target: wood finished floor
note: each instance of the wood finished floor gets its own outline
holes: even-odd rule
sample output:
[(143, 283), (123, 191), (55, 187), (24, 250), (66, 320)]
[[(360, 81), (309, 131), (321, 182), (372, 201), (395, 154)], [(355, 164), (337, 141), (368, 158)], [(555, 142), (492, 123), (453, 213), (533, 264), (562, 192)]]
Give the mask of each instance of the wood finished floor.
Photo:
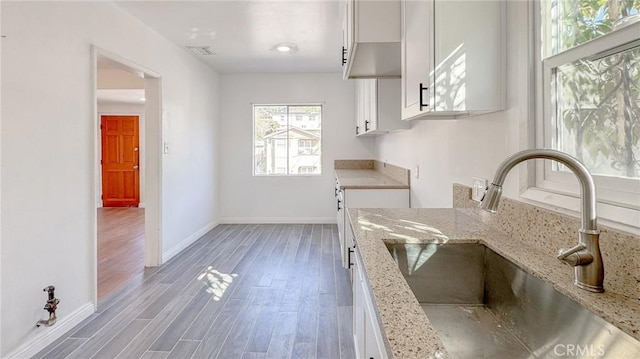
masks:
[(108, 207), (97, 209), (98, 237), (98, 298), (101, 299), (144, 271), (144, 209), (129, 207)]
[(347, 271), (341, 267), (336, 225), (220, 225), (162, 267), (148, 269), (99, 303), (98, 312), (40, 352), (33, 358), (239, 358), (243, 359), (264, 358), (353, 358), (351, 288)]

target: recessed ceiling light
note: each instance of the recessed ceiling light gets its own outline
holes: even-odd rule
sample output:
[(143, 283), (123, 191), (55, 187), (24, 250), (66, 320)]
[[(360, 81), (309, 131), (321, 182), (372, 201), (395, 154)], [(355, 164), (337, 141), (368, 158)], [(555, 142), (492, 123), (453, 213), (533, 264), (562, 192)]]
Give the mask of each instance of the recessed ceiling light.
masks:
[(146, 101), (146, 98), (144, 97), (140, 97), (139, 100), (142, 101)]
[(298, 49), (297, 45), (293, 43), (278, 43), (271, 48), (271, 50), (275, 50), (279, 52), (293, 54), (291, 53), (295, 53), (299, 50)]

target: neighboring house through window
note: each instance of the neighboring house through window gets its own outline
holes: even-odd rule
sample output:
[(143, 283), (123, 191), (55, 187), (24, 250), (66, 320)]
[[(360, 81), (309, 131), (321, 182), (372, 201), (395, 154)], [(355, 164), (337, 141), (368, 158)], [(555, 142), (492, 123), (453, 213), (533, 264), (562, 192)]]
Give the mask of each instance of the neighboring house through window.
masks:
[(316, 171), (316, 167), (310, 166), (301, 166), (300, 168), (299, 166), (298, 173), (301, 174), (312, 174)]
[(254, 122), (253, 157), (253, 175), (293, 175), (306, 174), (317, 175), (321, 174), (322, 153), (321, 148), (321, 119), (322, 107), (318, 105), (253, 105)]

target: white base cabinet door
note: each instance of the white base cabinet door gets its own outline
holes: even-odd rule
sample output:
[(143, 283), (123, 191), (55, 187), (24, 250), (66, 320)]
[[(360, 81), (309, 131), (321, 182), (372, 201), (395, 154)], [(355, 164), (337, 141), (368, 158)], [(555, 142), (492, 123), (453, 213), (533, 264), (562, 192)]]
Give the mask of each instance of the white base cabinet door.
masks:
[(410, 208), (410, 194), (409, 189), (344, 189), (336, 191), (337, 223), (342, 256), (342, 263), (344, 268), (349, 268), (348, 255), (348, 247), (345, 243), (345, 228), (349, 225), (346, 213), (346, 208)]
[(354, 254), (354, 279), (352, 284), (353, 288), (353, 319), (354, 341), (356, 358), (377, 359), (384, 359), (388, 358), (380, 328), (368, 285), (362, 267), (362, 263), (357, 250)]

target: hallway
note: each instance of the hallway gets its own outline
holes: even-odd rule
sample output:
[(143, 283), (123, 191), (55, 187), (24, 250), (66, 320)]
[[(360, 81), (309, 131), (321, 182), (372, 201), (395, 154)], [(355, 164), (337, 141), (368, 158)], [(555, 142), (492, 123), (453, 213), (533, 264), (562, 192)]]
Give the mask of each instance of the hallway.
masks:
[(336, 225), (275, 225), (220, 225), (162, 267), (148, 269), (113, 294), (100, 301), (98, 312), (39, 353), (35, 358), (284, 358), (353, 358), (351, 288), (347, 271), (341, 267)]
[(98, 238), (98, 298), (101, 299), (116, 290), (125, 283), (144, 271), (144, 229), (144, 209), (131, 207), (103, 207), (97, 209)]

